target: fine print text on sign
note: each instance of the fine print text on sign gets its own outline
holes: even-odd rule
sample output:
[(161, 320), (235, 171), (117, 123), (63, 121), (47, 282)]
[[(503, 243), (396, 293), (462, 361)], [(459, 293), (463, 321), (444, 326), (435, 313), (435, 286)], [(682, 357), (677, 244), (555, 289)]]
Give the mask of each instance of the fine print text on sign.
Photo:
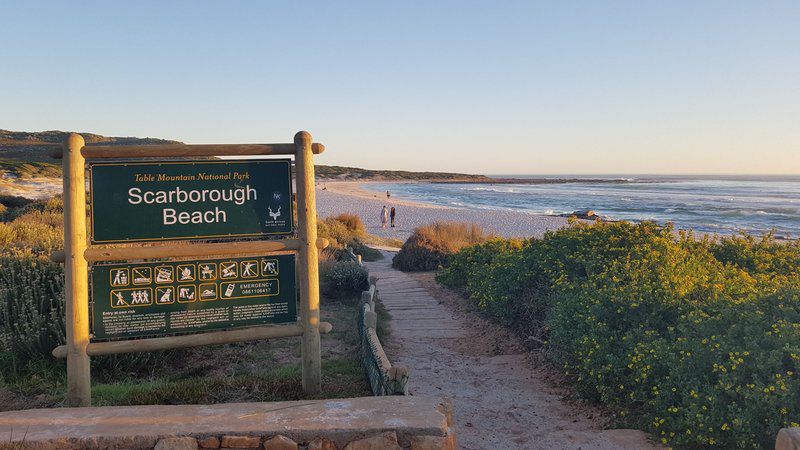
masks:
[(95, 339), (101, 339), (189, 332), (273, 323), (295, 322), (297, 317), (294, 255), (273, 255), (259, 257), (142, 263), (93, 265), (91, 270), (92, 290), (92, 328)]
[(179, 239), (195, 239), (225, 237), (291, 234), (293, 219), (291, 188), (291, 164), (289, 159), (269, 160), (225, 161), (212, 160), (169, 162), (148, 162), (90, 163), (91, 225), (91, 238), (93, 243), (103, 243)]

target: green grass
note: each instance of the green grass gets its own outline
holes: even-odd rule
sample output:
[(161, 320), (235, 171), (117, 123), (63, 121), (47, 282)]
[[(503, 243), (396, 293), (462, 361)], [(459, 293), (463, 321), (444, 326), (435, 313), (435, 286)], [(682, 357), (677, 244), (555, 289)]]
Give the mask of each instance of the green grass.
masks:
[[(94, 382), (92, 388), (93, 406), (143, 405), (152, 404), (209, 404), (227, 402), (287, 401), (317, 398), (343, 398), (369, 395), (359, 360), (353, 357), (323, 358), (322, 367), (322, 390), (319, 396), (309, 396), (303, 393), (301, 371), (297, 364), (289, 365), (264, 364), (271, 369), (250, 371), (236, 370), (229, 376), (223, 372), (209, 375), (207, 369), (191, 376), (175, 372), (171, 374), (159, 374), (153, 377), (145, 376), (139, 379), (133, 374), (119, 374), (120, 381)], [(35, 398), (46, 406), (57, 406), (63, 403), (66, 386), (66, 371), (63, 362), (39, 360), (10, 374), (8, 370), (0, 378), (0, 389), (5, 389), (22, 398)], [(214, 364), (225, 365), (229, 363), (225, 353), (219, 352)], [(25, 407), (27, 402), (22, 400), (18, 406)]]
[(383, 259), (383, 254), (378, 250), (370, 247), (359, 241), (353, 241), (350, 245), (356, 255), (361, 255), (363, 261), (371, 262), (372, 261), (377, 261)]
[(315, 398), (334, 398), (355, 397), (365, 395), (363, 384), (363, 370), (357, 360), (348, 359), (323, 360), (322, 369), (322, 396), (310, 397), (302, 392), (301, 372), (299, 366), (286, 366), (275, 368), (266, 373), (228, 376), (202, 376), (171, 380), (158, 380), (141, 382), (133, 380), (116, 383), (95, 384), (92, 388), (93, 402), (94, 406), (165, 404), (208, 404), (224, 402), (285, 401)]
[(367, 234), (360, 239), (365, 245), (372, 246), (376, 246), (397, 248), (397, 249), (401, 248), (404, 242), (403, 240), (395, 238), (387, 238), (371, 234)]
[(388, 310), (385, 307), (378, 296), (378, 298), (375, 304), (377, 317), (376, 333), (380, 341), (385, 345), (391, 333), (390, 321), (392, 317)]
[[(97, 406), (159, 404), (201, 404), (226, 402), (281, 401), (309, 399), (302, 391), (301, 372), (298, 363), (300, 357), (299, 338), (287, 338), (264, 341), (201, 347), (174, 351), (106, 356), (92, 359), (93, 404)], [(369, 396), (370, 392), (360, 363), (356, 325), (357, 311), (345, 303), (324, 299), (321, 319), (333, 323), (333, 332), (322, 336), (322, 390), (319, 398), (335, 398)], [(9, 353), (0, 353), (0, 399), (5, 399), (5, 403), (0, 403), (0, 410), (62, 406), (66, 391), (66, 370), (64, 362), (48, 358), (31, 360), (21, 366)]]
[(7, 352), (1, 352), (0, 357), (0, 386), (11, 390), (23, 396), (31, 396), (44, 395), (58, 397), (60, 392), (64, 392), (66, 388), (66, 367), (64, 363), (53, 360), (37, 360), (31, 361), (20, 367), (15, 365), (13, 356)]

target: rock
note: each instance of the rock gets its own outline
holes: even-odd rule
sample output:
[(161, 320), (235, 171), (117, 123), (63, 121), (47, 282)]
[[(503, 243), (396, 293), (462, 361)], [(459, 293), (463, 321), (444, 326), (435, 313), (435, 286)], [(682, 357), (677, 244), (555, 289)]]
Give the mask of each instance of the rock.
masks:
[(454, 413), (454, 408), (453, 404), (452, 399), (448, 397), (444, 397), (441, 402), (436, 409), (445, 415), (446, 421), (448, 426), (452, 428), (455, 424)]
[(220, 440), (216, 436), (213, 436), (198, 440), (199, 447), (203, 449), (216, 449), (220, 447)]
[(590, 220), (601, 220), (601, 218), (595, 211), (591, 210), (579, 210), (569, 214), (564, 214), (561, 216), (570, 217), (575, 217), (579, 219)]
[(775, 444), (775, 450), (800, 450), (800, 428), (781, 428), (778, 433)]
[(267, 439), (264, 443), (264, 450), (297, 450), (298, 446), (296, 442), (289, 438), (281, 435), (277, 435)]
[(154, 450), (198, 450), (198, 442), (193, 437), (171, 437), (169, 438), (160, 439), (155, 446)]
[(447, 436), (415, 436), (412, 440), (410, 450), (456, 450), (457, 447), (455, 437), (452, 433)]
[(330, 440), (326, 438), (317, 438), (308, 444), (307, 450), (338, 450), (338, 447)]
[(229, 436), (227, 435), (222, 437), (221, 446), (223, 448), (259, 448), (261, 444), (261, 440), (259, 437), (247, 436)]
[(354, 441), (351, 442), (345, 446), (344, 450), (403, 450), (398, 444), (397, 437), (395, 432), (387, 432), (380, 435)]

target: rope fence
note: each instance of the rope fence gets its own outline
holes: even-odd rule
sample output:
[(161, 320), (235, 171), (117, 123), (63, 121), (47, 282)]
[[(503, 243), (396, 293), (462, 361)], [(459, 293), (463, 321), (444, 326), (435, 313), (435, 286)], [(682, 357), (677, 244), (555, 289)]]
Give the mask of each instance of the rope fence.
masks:
[(376, 301), (379, 297), (376, 277), (370, 277), (370, 286), (369, 290), (362, 292), (358, 323), (361, 347), (362, 362), (372, 389), (373, 395), (377, 396), (396, 395), (408, 395), (408, 388), (409, 370), (405, 367), (392, 365), (385, 353), (376, 332), (378, 316), (375, 307)]

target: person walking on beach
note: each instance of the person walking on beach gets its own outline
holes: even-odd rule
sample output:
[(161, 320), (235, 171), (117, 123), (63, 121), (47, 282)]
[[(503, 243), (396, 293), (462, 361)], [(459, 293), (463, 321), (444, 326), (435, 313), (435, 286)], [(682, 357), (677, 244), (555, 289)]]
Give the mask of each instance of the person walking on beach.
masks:
[(391, 227), (395, 227), (395, 222), (396, 212), (395, 207), (391, 207), (390, 211), (390, 215)]
[(382, 210), (381, 213), (381, 217), (382, 229), (386, 228), (389, 217), (389, 213), (386, 206), (384, 205)]
[(386, 194), (387, 198), (387, 200), (390, 199), (390, 192), (387, 190)]

